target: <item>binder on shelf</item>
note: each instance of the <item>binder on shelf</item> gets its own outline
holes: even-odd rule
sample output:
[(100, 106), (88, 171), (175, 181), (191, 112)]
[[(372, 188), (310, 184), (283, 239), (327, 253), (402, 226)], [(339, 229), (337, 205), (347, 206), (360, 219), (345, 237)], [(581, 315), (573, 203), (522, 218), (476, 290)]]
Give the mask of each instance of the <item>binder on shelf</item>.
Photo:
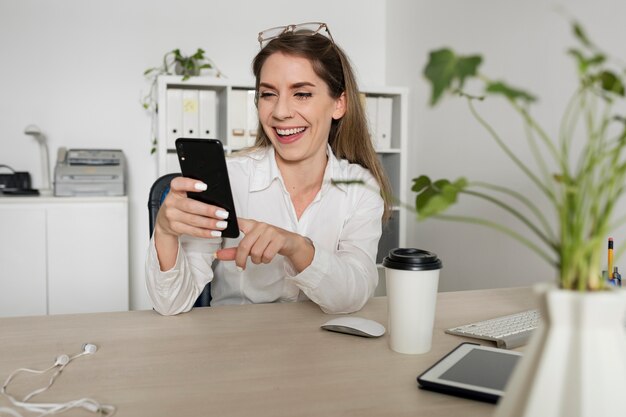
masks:
[(228, 140), (228, 144), (231, 150), (235, 150), (243, 148), (247, 146), (247, 139), (248, 135), (247, 130), (248, 127), (247, 122), (247, 110), (248, 90), (233, 89), (231, 92), (229, 104), (230, 130)]
[(378, 97), (376, 132), (376, 150), (386, 150), (391, 148), (392, 122), (392, 110), (393, 102), (392, 98), (386, 97)]
[(215, 90), (199, 90), (199, 137), (206, 138), (218, 138), (217, 127), (217, 95)]
[(167, 173), (180, 172), (180, 166), (177, 154), (173, 149), (172, 151), (167, 153), (166, 156), (165, 165), (166, 163), (166, 169)]
[(190, 90), (184, 89), (182, 95), (182, 107), (183, 113), (182, 117), (183, 121), (183, 136), (189, 138), (199, 138), (199, 90)]
[(365, 108), (366, 116), (368, 123), (369, 131), (371, 140), (374, 147), (376, 149), (378, 148), (377, 141), (377, 133), (378, 111), (378, 98), (371, 96), (365, 96)]
[(257, 109), (255, 103), (255, 98), (256, 94), (255, 90), (248, 90), (247, 93), (246, 120), (247, 118), (247, 132), (246, 130), (247, 138), (247, 146), (253, 146), (255, 142), (257, 133), (258, 125), (258, 114)]
[(175, 149), (175, 140), (179, 137), (183, 136), (182, 132), (183, 128), (182, 116), (183, 112), (182, 107), (182, 95), (183, 91), (181, 89), (169, 88), (166, 91), (166, 127), (167, 131), (166, 138), (166, 149)]

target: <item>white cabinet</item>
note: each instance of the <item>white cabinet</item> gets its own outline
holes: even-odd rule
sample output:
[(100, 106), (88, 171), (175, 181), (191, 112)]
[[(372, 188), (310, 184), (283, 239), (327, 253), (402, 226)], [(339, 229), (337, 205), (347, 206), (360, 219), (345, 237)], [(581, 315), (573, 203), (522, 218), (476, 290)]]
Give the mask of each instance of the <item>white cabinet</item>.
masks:
[(128, 197), (81, 197), (73, 198), (51, 197), (2, 197), (0, 203), (0, 316), (16, 316), (129, 310), (128, 222)]
[[(159, 115), (157, 123), (157, 154), (159, 175), (180, 171), (173, 140), (179, 137), (199, 137), (220, 139), (228, 152), (253, 143), (258, 123), (254, 103), (254, 87), (244, 83), (234, 83), (229, 80), (211, 77), (192, 77), (184, 82), (180, 76), (160, 76), (158, 80), (158, 103)], [(389, 177), (395, 197), (402, 202), (407, 202), (408, 190), (407, 170), (408, 124), (408, 88), (387, 86), (376, 88), (362, 88), (362, 101), (366, 107), (370, 123), (376, 127), (373, 139), (380, 159)], [(406, 231), (407, 211), (396, 206), (391, 220), (384, 226), (383, 235), (380, 241), (377, 261), (379, 265), (391, 248), (406, 246)], [(200, 129), (199, 135), (185, 130), (189, 116), (195, 116), (199, 121), (192, 124), (212, 126), (212, 130)], [(379, 268), (380, 283), (376, 295), (384, 295), (385, 290), (383, 269)], [(210, 97), (208, 110), (205, 102), (199, 99), (195, 103), (192, 97), (201, 97), (204, 91)], [(198, 94), (182, 94), (186, 91), (198, 91)]]
[(46, 217), (45, 210), (29, 205), (10, 205), (0, 204), (0, 316), (42, 315), (47, 313), (46, 255)]

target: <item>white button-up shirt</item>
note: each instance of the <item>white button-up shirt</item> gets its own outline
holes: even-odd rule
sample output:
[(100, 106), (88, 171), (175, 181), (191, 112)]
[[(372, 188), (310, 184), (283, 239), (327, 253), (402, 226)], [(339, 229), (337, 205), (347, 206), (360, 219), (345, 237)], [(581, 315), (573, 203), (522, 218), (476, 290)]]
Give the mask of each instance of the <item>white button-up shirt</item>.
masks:
[[(271, 263), (255, 265), (249, 259), (244, 272), (238, 272), (234, 261), (215, 261), (213, 253), (221, 247), (236, 247), (240, 239), (217, 238), (205, 239), (182, 235), (179, 239), (178, 255), (175, 266), (166, 272), (160, 270), (153, 237), (150, 244), (146, 264), (146, 276), (147, 288), (155, 309), (162, 314), (169, 315), (189, 311), (207, 282), (211, 281), (212, 305), (295, 301), (309, 299), (317, 303), (326, 313), (347, 313), (359, 310), (373, 294), (379, 279), (375, 263), (384, 204), (376, 181), (369, 171), (357, 164), (337, 159), (328, 146), (328, 161), (321, 189), (299, 219), (276, 163), (273, 146), (252, 153), (226, 158), (237, 216), (267, 223), (310, 238), (315, 248), (314, 261), (304, 270), (297, 274), (287, 258), (277, 255)], [(366, 185), (331, 184), (331, 180), (363, 180)]]

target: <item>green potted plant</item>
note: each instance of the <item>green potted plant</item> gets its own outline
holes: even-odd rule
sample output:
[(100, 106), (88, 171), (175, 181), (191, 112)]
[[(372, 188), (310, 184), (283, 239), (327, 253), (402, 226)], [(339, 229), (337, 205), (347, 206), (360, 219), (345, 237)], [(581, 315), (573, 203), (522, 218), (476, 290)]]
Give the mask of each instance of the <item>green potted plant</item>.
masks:
[[(493, 80), (480, 73), (481, 55), (461, 56), (449, 49), (433, 50), (423, 73), (432, 86), (431, 106), (438, 104), (446, 92), (465, 98), (472, 114), (516, 166), (523, 171), (551, 204), (557, 224), (553, 226), (534, 202), (510, 187), (471, 181), (464, 178), (431, 180), (426, 174), (414, 179), (412, 190), (417, 192), (415, 206), (419, 219), (435, 218), (479, 224), (499, 230), (518, 240), (558, 270), (557, 286), (540, 288), (539, 304), (544, 323), (534, 334), (507, 388), (507, 394), (498, 406), (497, 416), (623, 415), (620, 397), (613, 394), (626, 391), (626, 367), (623, 319), (626, 308), (625, 291), (611, 289), (600, 274), (606, 236), (626, 221), (626, 216), (614, 220), (615, 205), (626, 190), (626, 116), (624, 112), (626, 71), (588, 38), (579, 24), (572, 23), (573, 32), (580, 46), (568, 50), (576, 65), (579, 81), (564, 112), (559, 131), (553, 137), (530, 112), (535, 95), (501, 81)], [(533, 169), (513, 152), (507, 142), (478, 111), (476, 103), (482, 100), (501, 98), (522, 120), (528, 142), (538, 169)], [(523, 223), (536, 237), (535, 241), (528, 239), (506, 226), (487, 219), (445, 213), (461, 195), (471, 195), (501, 208)], [(484, 92), (479, 95), (466, 93), (463, 88), (470, 79), (484, 86)], [(562, 397), (567, 390), (574, 394), (566, 402)], [(582, 144), (575, 144), (577, 136), (585, 138)]]
[[(148, 93), (144, 95), (141, 102), (144, 109), (150, 112), (153, 117), (153, 124), (154, 126), (154, 117), (158, 113), (157, 96), (157, 80), (160, 75), (178, 75), (182, 76), (182, 81), (187, 81), (191, 76), (200, 76), (203, 70), (212, 70), (215, 77), (220, 77), (223, 75), (211, 59), (205, 55), (205, 51), (199, 47), (194, 54), (188, 55), (183, 55), (179, 49), (175, 49), (166, 53), (163, 57), (161, 66), (146, 69), (143, 74), (150, 82)], [(156, 151), (157, 137), (153, 134), (151, 154)], [(153, 125), (152, 131), (156, 130)]]

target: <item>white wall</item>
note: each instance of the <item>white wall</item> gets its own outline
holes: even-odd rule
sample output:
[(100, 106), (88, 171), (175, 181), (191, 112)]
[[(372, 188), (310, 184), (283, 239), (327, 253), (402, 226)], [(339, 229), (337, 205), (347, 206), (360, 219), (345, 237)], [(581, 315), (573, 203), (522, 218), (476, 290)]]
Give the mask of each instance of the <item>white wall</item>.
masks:
[(274, 26), (309, 21), (327, 22), (336, 41), (349, 52), (362, 82), (381, 86), (385, 80), (385, 3), (374, 0), (317, 0), (313, 8), (309, 1), (271, 0), (256, 2), (240, 0), (219, 1), (177, 0), (96, 1), (92, 0), (0, 0), (0, 163), (31, 172), (35, 187), (40, 186), (41, 176), (37, 143), (23, 134), (24, 127), (34, 122), (48, 135), (52, 168), (58, 147), (119, 148), (125, 152), (128, 162), (128, 192), (130, 199), (130, 243), (131, 309), (151, 308), (144, 287), (144, 256), (148, 240), (147, 197), (149, 188), (156, 176), (155, 158), (150, 155), (149, 118), (140, 105), (140, 98), (147, 85), (142, 75), (145, 69), (159, 65), (164, 52), (177, 48), (188, 54), (202, 47), (229, 78), (238, 81), (251, 80), (250, 61), (259, 48), (256, 40), (258, 31)]
[[(554, 11), (556, 3), (538, 0), (517, 1), (511, 0), (447, 0), (433, 1), (387, 0), (387, 84), (410, 85), (411, 95), (410, 157), (413, 162), (409, 167), (411, 179), (423, 173), (435, 178), (456, 178), (460, 176), (509, 186), (538, 201), (547, 213), (549, 207), (524, 175), (513, 165), (472, 117), (463, 100), (450, 97), (434, 109), (429, 107), (430, 89), (422, 74), (430, 50), (448, 46), (463, 54), (481, 53), (484, 58), (482, 72), (496, 79), (503, 79), (515, 86), (526, 88), (541, 98), (534, 113), (550, 133), (554, 134), (565, 102), (575, 89), (575, 67), (564, 51), (575, 43), (566, 17)], [(554, 279), (555, 271), (532, 252), (508, 237), (479, 226), (429, 220), (411, 225), (409, 245), (432, 250), (442, 257), (444, 265), (440, 289), (445, 290), (516, 286)], [(626, 2), (615, 0), (586, 1), (571, 0), (566, 2), (566, 11), (581, 21), (590, 37), (603, 47), (625, 61), (623, 42), (626, 32), (623, 17), (626, 13)], [(489, 121), (494, 123), (512, 147), (527, 161), (531, 159), (520, 122), (502, 101), (493, 100), (478, 106)], [(477, 215), (517, 226), (509, 217), (483, 203), (464, 196), (454, 211), (466, 215)]]
[[(36, 188), (41, 180), (37, 143), (22, 133), (26, 124), (37, 123), (49, 137), (52, 167), (59, 146), (122, 148), (129, 161), (131, 304), (134, 309), (150, 307), (143, 285), (143, 262), (148, 233), (146, 201), (148, 190), (156, 175), (155, 158), (150, 156), (149, 119), (138, 102), (147, 85), (141, 74), (146, 68), (158, 65), (163, 54), (177, 47), (188, 53), (201, 46), (230, 78), (239, 82), (250, 80), (250, 60), (257, 51), (256, 34), (262, 29), (288, 23), (317, 20), (328, 22), (336, 41), (344, 47), (353, 60), (362, 84), (410, 86), (411, 92), (410, 178), (425, 173), (437, 178), (460, 176), (514, 186), (517, 190), (536, 197), (536, 192), (495, 146), (470, 115), (462, 100), (449, 99), (433, 110), (427, 106), (430, 92), (421, 74), (429, 50), (448, 45), (462, 53), (481, 53), (485, 56), (484, 72), (535, 92), (541, 99), (536, 112), (548, 129), (554, 129), (561, 107), (574, 86), (573, 67), (564, 52), (573, 42), (566, 19), (553, 11), (553, 3), (544, 1), (484, 0), (385, 0), (318, 0), (313, 8), (309, 1), (269, 0), (265, 2), (180, 0), (133, 1), (55, 0), (0, 0), (0, 162), (32, 173)], [(478, 226), (429, 221), (410, 224), (408, 244), (433, 250), (443, 257), (442, 290), (522, 285), (553, 278), (554, 272), (530, 251), (510, 239)], [(609, 50), (622, 53), (626, 30), (621, 21), (626, 12), (626, 4), (618, 0), (569, 0), (567, 10), (581, 20), (592, 38)], [(520, 153), (525, 153), (519, 122), (499, 102), (483, 104), (484, 113), (501, 128)], [(505, 216), (465, 197), (456, 210), (508, 221)]]

